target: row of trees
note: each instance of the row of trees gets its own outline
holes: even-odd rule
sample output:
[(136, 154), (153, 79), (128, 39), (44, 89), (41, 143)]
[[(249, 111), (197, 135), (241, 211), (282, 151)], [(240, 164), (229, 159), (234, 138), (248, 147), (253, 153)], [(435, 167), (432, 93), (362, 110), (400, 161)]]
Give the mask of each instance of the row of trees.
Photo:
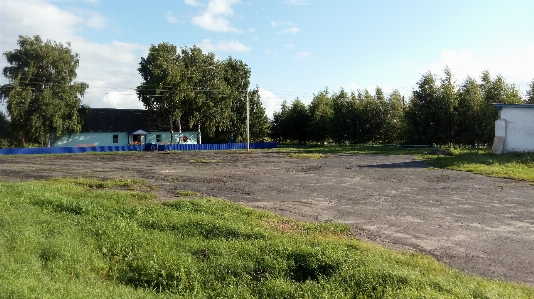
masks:
[(448, 143), (471, 144), (491, 143), (494, 135), (494, 122), (497, 118), (497, 111), (493, 108), (492, 103), (518, 104), (525, 103), (534, 104), (534, 79), (531, 83), (524, 100), (515, 85), (508, 83), (499, 74), (493, 79), (488, 71), (482, 72), (479, 82), (474, 78), (468, 77), (458, 86), (455, 82), (449, 68), (445, 68), (443, 76), (439, 78), (430, 72), (423, 75), (407, 102), (397, 89), (386, 96), (380, 87), (376, 88), (373, 94), (367, 90), (348, 93), (344, 90), (332, 93), (327, 89), (315, 94), (310, 104), (306, 106), (298, 98), (289, 105), (284, 101), (279, 112), (275, 112), (271, 125), (271, 138), (280, 142), (297, 142), (302, 144), (308, 142), (326, 143), (327, 142), (361, 144), (365, 143), (444, 144)]

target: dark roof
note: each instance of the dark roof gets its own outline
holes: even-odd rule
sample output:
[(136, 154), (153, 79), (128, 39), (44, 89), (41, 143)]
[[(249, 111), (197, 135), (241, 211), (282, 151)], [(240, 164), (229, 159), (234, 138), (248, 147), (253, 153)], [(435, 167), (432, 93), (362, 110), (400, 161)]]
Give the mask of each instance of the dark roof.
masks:
[[(104, 108), (91, 108), (85, 117), (81, 132), (130, 132), (138, 130), (143, 130), (149, 132), (163, 132), (171, 130), (168, 123), (164, 124), (159, 124), (156, 117), (152, 116), (147, 110), (137, 109), (126, 109)], [(186, 129), (182, 120), (182, 129)], [(174, 123), (176, 132), (179, 128)]]
[(509, 104), (493, 103), (492, 105), (498, 110), (502, 110), (502, 108), (534, 108), (534, 104)]

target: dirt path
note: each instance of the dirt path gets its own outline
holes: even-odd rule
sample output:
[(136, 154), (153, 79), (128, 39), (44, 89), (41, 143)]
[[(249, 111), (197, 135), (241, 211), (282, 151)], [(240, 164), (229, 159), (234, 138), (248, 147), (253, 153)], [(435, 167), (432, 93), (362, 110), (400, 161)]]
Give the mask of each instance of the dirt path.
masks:
[(143, 178), (158, 186), (158, 192), (161, 199), (172, 198), (178, 190), (192, 190), (305, 221), (334, 221), (346, 223), (352, 226), (358, 238), (399, 249), (413, 249), (430, 254), (442, 261), (463, 270), (492, 278), (523, 282), (534, 286), (534, 186), (527, 183), (510, 180), (490, 178), (475, 174), (430, 168), (421, 161), (416, 161), (410, 156), (391, 156), (334, 154), (320, 160), (292, 159), (281, 153), (264, 151), (248, 153), (237, 152), (207, 152), (151, 153), (111, 155), (11, 156), (0, 156), (0, 180), (19, 181), (69, 176), (74, 177), (86, 176), (102, 178)]

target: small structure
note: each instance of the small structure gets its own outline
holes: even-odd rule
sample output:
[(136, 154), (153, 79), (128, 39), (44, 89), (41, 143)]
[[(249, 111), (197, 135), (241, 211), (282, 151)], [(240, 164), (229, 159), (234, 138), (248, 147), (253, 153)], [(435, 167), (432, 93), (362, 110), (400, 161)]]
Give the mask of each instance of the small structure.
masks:
[(534, 104), (501, 104), (497, 103), (492, 105), (498, 110), (499, 114), (498, 118), (495, 122), (495, 136), (492, 149), (494, 153), (500, 154), (510, 152), (534, 152)]
[[(58, 139), (53, 144), (54, 147), (71, 147), (106, 146), (129, 145), (143, 145), (147, 143), (157, 144), (169, 144), (171, 141), (171, 134), (169, 124), (162, 125), (158, 123), (157, 119), (149, 114), (148, 110), (135, 109), (93, 108), (91, 108), (85, 117), (80, 133), (74, 133), (66, 134)], [(194, 131), (185, 131), (179, 136), (177, 123), (174, 128), (173, 137), (173, 143), (192, 144), (196, 144), (198, 132)], [(182, 121), (182, 128), (186, 128), (185, 124)]]

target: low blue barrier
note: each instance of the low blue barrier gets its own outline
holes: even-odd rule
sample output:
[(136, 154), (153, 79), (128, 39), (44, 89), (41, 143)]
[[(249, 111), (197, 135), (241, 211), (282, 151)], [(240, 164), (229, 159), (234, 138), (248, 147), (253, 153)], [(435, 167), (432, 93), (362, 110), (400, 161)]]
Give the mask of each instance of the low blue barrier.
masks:
[[(102, 146), (80, 147), (62, 147), (40, 148), (14, 148), (0, 149), (0, 155), (41, 154), (65, 154), (91, 152), (105, 152), (128, 151), (199, 151), (206, 150), (210, 151), (223, 150), (242, 150), (247, 148), (247, 143), (229, 143), (227, 144), (154, 144), (149, 144), (130, 146)], [(257, 142), (255, 143), (250, 143), (250, 149), (268, 149), (277, 147), (277, 143), (273, 142)]]

